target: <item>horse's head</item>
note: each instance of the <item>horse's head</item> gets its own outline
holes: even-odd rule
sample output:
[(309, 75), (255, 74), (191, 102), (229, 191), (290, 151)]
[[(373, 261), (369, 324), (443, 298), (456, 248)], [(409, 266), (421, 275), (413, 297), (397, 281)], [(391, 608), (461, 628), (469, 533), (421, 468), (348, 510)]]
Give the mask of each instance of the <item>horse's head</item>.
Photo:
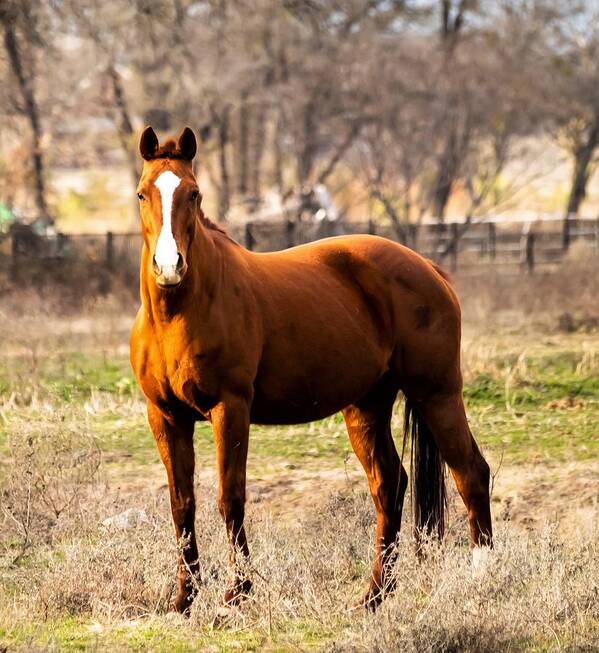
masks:
[(187, 254), (195, 232), (201, 201), (201, 197), (192, 167), (192, 161), (196, 153), (197, 145), (193, 131), (186, 127), (177, 140), (168, 140), (161, 147), (155, 133), (151, 127), (146, 127), (140, 139), (140, 153), (144, 160), (142, 175), (137, 190), (140, 206), (143, 237), (151, 257), (151, 271), (159, 287), (165, 288), (179, 286), (187, 271)]

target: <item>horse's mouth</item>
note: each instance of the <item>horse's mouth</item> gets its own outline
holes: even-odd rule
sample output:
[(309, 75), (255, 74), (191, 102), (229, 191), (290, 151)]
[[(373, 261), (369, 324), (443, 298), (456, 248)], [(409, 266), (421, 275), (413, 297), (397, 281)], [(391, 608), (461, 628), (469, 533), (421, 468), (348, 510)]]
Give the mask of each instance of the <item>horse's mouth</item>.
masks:
[(184, 278), (179, 274), (171, 276), (166, 276), (161, 274), (156, 277), (156, 283), (160, 288), (169, 289), (173, 289), (179, 286)]

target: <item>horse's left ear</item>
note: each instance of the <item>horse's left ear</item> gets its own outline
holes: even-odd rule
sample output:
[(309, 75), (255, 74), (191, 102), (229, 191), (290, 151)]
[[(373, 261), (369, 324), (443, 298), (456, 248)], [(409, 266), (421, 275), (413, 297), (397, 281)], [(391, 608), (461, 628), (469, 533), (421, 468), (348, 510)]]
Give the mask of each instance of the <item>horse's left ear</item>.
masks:
[(197, 145), (196, 138), (193, 131), (189, 127), (185, 127), (178, 139), (177, 146), (183, 159), (190, 161), (192, 161), (196, 154), (197, 150)]

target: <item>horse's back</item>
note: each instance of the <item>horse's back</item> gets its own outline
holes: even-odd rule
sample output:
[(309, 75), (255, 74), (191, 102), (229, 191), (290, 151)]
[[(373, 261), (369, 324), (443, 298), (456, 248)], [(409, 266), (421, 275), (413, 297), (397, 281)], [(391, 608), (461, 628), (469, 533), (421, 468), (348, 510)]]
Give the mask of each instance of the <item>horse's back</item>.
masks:
[(432, 326), (435, 317), (443, 318), (448, 323), (454, 326), (459, 322), (460, 314), (459, 303), (446, 274), (435, 264), (407, 247), (385, 238), (369, 235), (350, 235), (329, 238), (299, 246), (275, 253), (260, 255), (262, 263), (270, 273), (271, 282), (275, 285), (277, 276), (284, 282), (297, 274), (305, 276), (304, 283), (313, 284), (323, 290), (329, 285), (340, 282), (343, 286), (357, 292), (360, 299), (371, 305), (370, 315), (380, 326), (387, 316), (394, 324), (386, 324), (385, 328), (409, 330), (412, 325), (421, 330)]
[[(459, 305), (447, 281), (432, 263), (411, 250), (384, 238), (363, 235), (334, 237), (276, 253), (254, 255), (257, 291), (265, 324), (263, 354), (258, 376), (256, 404), (258, 413), (263, 397), (269, 397), (268, 410), (272, 411), (272, 398), (281, 396), (281, 407), (277, 415), (288, 415), (290, 421), (302, 421), (333, 412), (356, 399), (361, 392), (366, 391), (391, 369), (399, 379), (433, 374), (437, 378), (456, 375), (456, 362), (459, 358)], [(312, 397), (319, 405), (309, 406), (302, 398)], [(297, 411), (289, 402), (289, 397), (298, 402)]]

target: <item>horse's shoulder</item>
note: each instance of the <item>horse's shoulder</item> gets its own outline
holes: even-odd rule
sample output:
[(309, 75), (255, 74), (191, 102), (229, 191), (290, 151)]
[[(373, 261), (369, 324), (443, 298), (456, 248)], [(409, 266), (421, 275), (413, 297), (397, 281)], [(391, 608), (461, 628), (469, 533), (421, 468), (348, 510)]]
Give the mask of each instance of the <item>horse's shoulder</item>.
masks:
[(130, 338), (130, 345), (132, 350), (136, 350), (142, 347), (150, 340), (149, 335), (150, 326), (147, 313), (143, 306), (141, 306), (138, 311), (131, 327)]
[(140, 385), (145, 377), (152, 376), (152, 347), (154, 340), (149, 332), (150, 328), (147, 316), (143, 308), (140, 308), (131, 329), (130, 340), (130, 360), (133, 371)]
[(132, 365), (133, 367), (136, 355), (143, 343), (142, 338), (143, 310), (140, 306), (132, 325), (130, 333), (130, 356)]

